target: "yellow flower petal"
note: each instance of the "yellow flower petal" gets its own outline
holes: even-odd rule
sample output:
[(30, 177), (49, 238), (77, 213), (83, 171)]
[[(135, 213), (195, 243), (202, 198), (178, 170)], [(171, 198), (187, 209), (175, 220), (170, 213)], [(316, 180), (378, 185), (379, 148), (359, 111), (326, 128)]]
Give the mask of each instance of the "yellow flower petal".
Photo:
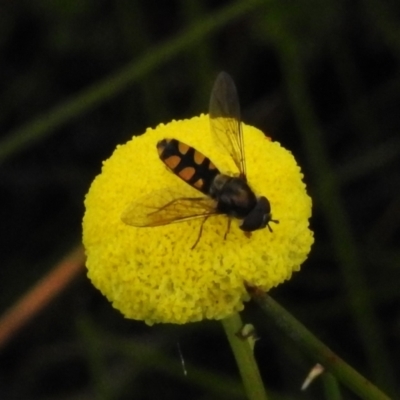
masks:
[(124, 224), (120, 219), (123, 212), (143, 195), (171, 188), (194, 198), (202, 195), (168, 170), (158, 156), (156, 145), (160, 139), (175, 138), (199, 150), (213, 161), (221, 172), (231, 175), (238, 173), (234, 162), (224, 149), (216, 145), (209, 128), (209, 119), (206, 114), (187, 120), (175, 121), (147, 130), (145, 134), (117, 147), (112, 156), (104, 162), (101, 174), (96, 177), (85, 199), (86, 212), (83, 221), (83, 241), (86, 249), (88, 274), (94, 285), (128, 318), (143, 320), (150, 324), (159, 322), (182, 323), (206, 319), (221, 319), (236, 311), (243, 309), (243, 303), (248, 297), (243, 282), (268, 290), (290, 278), (293, 271), (298, 271), (309, 252), (314, 239), (307, 222), (311, 215), (311, 199), (307, 194), (300, 169), (291, 153), (276, 143), (266, 138), (262, 132), (251, 126), (243, 125), (248, 182), (256, 194), (266, 196), (270, 202), (273, 218), (279, 220), (279, 224), (272, 224), (273, 233), (266, 228), (253, 232), (249, 239), (239, 228), (240, 221), (234, 219), (225, 241), (228, 217), (224, 215), (210, 217), (204, 224), (200, 242), (191, 250), (198, 237), (202, 220), (198, 219), (157, 227), (135, 227)]

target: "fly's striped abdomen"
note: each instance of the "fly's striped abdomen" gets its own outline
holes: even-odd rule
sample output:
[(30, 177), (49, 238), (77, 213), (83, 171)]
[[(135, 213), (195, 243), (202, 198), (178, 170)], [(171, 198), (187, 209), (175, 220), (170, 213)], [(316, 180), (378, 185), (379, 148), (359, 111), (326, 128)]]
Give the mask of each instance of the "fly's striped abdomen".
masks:
[(211, 160), (195, 149), (175, 139), (164, 139), (157, 143), (157, 147), (160, 159), (166, 164), (169, 169), (187, 183), (208, 196), (210, 189), (215, 177), (220, 173)]

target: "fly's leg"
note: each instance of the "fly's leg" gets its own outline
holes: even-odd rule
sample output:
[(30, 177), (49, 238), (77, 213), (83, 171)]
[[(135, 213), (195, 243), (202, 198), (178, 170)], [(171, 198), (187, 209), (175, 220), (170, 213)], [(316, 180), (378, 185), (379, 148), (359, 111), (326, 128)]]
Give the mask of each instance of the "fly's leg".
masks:
[(209, 217), (205, 217), (202, 222), (200, 227), (199, 234), (194, 244), (191, 248), (191, 250), (192, 250), (196, 247), (200, 240), (202, 233), (204, 224)]
[(224, 240), (228, 239), (227, 238), (227, 236), (230, 230), (231, 224), (231, 218), (228, 218), (227, 229), (224, 236)]

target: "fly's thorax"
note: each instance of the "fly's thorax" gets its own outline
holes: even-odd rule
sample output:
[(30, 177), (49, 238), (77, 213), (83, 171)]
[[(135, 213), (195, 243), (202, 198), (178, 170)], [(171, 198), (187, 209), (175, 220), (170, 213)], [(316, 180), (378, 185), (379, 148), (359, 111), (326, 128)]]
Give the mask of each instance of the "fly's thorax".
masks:
[(231, 177), (223, 174), (219, 174), (214, 179), (210, 189), (210, 196), (218, 201), (217, 207), (219, 212), (224, 213), (237, 218), (242, 219), (257, 205), (257, 199), (254, 193), (244, 179), (236, 177)]
[(216, 175), (210, 187), (209, 196), (217, 200), (224, 189), (224, 188), (228, 182), (232, 179), (230, 176), (224, 174), (218, 173), (220, 174)]

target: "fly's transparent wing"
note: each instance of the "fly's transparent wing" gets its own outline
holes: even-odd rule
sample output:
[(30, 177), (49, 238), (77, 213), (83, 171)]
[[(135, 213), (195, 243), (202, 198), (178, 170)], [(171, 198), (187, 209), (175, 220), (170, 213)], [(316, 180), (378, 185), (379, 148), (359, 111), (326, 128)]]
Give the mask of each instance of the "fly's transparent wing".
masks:
[(240, 106), (236, 87), (232, 78), (226, 72), (221, 72), (218, 76), (214, 84), (211, 94), (209, 107), (209, 111), (211, 130), (214, 135), (220, 143), (230, 154), (238, 168), (242, 177), (246, 179), (246, 168), (244, 148), (244, 143), (241, 120)]
[(207, 197), (182, 197), (182, 193), (166, 189), (157, 191), (153, 192), (131, 203), (122, 213), (121, 219), (125, 224), (137, 227), (151, 227), (165, 225), (193, 219), (206, 217), (217, 213), (215, 200)]

